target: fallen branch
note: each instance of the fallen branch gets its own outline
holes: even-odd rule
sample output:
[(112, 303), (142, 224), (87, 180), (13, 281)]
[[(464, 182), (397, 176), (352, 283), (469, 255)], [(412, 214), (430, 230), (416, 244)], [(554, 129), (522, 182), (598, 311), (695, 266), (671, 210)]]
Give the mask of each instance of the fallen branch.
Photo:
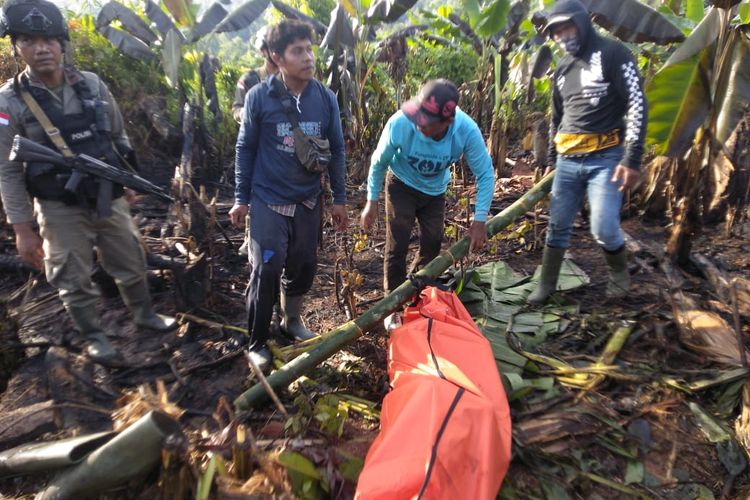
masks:
[[(418, 291), (411, 281), (406, 281), (354, 321), (347, 322), (324, 335), (320, 345), (294, 359), (267, 377), (270, 386), (277, 390), (286, 387), (298, 378), (347, 345), (374, 328), (388, 315), (397, 310), (413, 297)], [(551, 172), (523, 196), (490, 220), (487, 224), (488, 235), (493, 236), (530, 210), (549, 192), (555, 172)], [(434, 279), (467, 254), (469, 247), (469, 237), (464, 237), (434, 259), (418, 272), (416, 276)], [(239, 410), (246, 410), (267, 400), (267, 392), (261, 384), (256, 384), (237, 398), (234, 403)]]
[(253, 359), (249, 352), (245, 351), (246, 359), (251, 368), (253, 373), (258, 379), (260, 383), (264, 388), (269, 396), (273, 401), (277, 408), (284, 416), (288, 418), (288, 413), (273, 389), (269, 384), (266, 378), (258, 366)]
[(208, 320), (186, 313), (178, 313), (176, 316), (179, 323), (187, 321), (211, 328), (222, 330), (229, 330), (234, 331), (248, 335), (248, 330), (245, 328), (235, 326), (227, 324), (224, 324)]

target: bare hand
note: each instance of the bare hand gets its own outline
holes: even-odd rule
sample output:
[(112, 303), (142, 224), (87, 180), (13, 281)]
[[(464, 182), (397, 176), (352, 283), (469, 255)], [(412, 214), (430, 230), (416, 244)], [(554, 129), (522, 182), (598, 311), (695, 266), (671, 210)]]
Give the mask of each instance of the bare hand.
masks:
[(42, 240), (31, 227), (31, 224), (13, 225), (16, 235), (16, 245), (20, 258), (25, 262), (37, 270), (41, 270), (43, 266), (44, 253), (43, 249)]
[(487, 241), (487, 232), (485, 222), (475, 221), (471, 224), (469, 231), (470, 243), (470, 252), (476, 252), (482, 249), (485, 245)]
[(235, 227), (241, 228), (245, 228), (245, 221), (248, 214), (248, 205), (244, 204), (235, 204), (229, 211), (230, 220)]
[(640, 174), (638, 170), (627, 167), (618, 163), (611, 181), (612, 182), (621, 184), (618, 191), (623, 192), (633, 187), (637, 184)]
[(136, 200), (136, 192), (133, 190), (129, 188), (125, 187), (124, 189), (124, 193), (123, 194), (125, 199), (131, 207), (132, 206), (133, 206)]
[(345, 205), (341, 204), (334, 204), (331, 209), (332, 221), (336, 231), (338, 232), (342, 232), (346, 231), (348, 224), (348, 214)]
[(377, 220), (378, 218), (378, 202), (376, 201), (368, 200), (361, 214), (361, 224), (363, 232), (368, 232)]

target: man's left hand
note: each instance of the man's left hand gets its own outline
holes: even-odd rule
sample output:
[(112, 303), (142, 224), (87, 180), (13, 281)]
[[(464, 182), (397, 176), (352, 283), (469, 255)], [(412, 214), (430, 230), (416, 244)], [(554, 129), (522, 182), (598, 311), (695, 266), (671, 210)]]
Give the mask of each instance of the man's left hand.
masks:
[(487, 241), (487, 232), (485, 222), (475, 221), (471, 224), (469, 231), (470, 243), (470, 252), (476, 252), (482, 249), (485, 245)]
[(623, 192), (634, 187), (637, 183), (640, 176), (639, 170), (633, 169), (621, 164), (618, 164), (614, 172), (611, 182), (620, 183), (618, 191)]
[(340, 204), (334, 204), (331, 209), (332, 217), (332, 221), (336, 231), (338, 232), (342, 232), (346, 230), (348, 225), (348, 214), (346, 209), (346, 205)]

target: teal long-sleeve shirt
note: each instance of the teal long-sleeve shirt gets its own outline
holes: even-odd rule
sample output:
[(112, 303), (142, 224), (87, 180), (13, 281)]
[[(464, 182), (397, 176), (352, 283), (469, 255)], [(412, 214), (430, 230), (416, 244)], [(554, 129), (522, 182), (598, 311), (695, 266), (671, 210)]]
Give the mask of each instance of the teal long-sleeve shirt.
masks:
[(372, 156), (368, 180), (368, 200), (377, 200), (386, 173), (389, 169), (396, 177), (409, 186), (423, 193), (434, 196), (442, 194), (446, 191), (451, 175), (450, 165), (455, 162), (463, 155), (476, 178), (477, 190), (475, 205), (474, 220), (484, 222), (487, 218), (494, 188), (494, 170), (480, 130), (471, 117), (457, 108), (455, 118), (444, 137), (437, 141), (422, 134), (412, 122), (399, 110), (388, 121), (382, 133), (377, 147)]

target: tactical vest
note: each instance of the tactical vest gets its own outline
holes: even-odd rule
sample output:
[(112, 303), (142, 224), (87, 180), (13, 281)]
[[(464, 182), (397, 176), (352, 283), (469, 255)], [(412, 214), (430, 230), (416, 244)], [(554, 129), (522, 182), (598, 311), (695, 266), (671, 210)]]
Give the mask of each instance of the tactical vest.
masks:
[[(63, 109), (55, 104), (53, 98), (47, 90), (29, 85), (27, 77), (23, 75), (20, 82), (37, 102), (54, 126), (58, 128), (69, 148), (76, 154), (85, 154), (99, 159), (121, 169), (120, 157), (115, 152), (111, 138), (111, 124), (107, 109), (109, 104), (92, 93), (83, 75), (79, 73), (81, 79), (72, 86), (81, 104), (82, 112), (75, 114), (64, 114)], [(95, 207), (98, 194), (98, 179), (88, 175), (84, 177), (75, 193), (65, 190), (65, 186), (71, 175), (71, 171), (64, 167), (38, 162), (28, 162), (25, 169), (27, 189), (32, 196), (40, 199), (61, 201), (70, 205), (79, 205), (91, 208)], [(115, 184), (112, 188), (112, 200), (123, 195), (123, 186)], [(44, 133), (43, 144), (54, 150), (58, 149)], [(32, 114), (26, 121), (25, 125), (39, 122)]]

